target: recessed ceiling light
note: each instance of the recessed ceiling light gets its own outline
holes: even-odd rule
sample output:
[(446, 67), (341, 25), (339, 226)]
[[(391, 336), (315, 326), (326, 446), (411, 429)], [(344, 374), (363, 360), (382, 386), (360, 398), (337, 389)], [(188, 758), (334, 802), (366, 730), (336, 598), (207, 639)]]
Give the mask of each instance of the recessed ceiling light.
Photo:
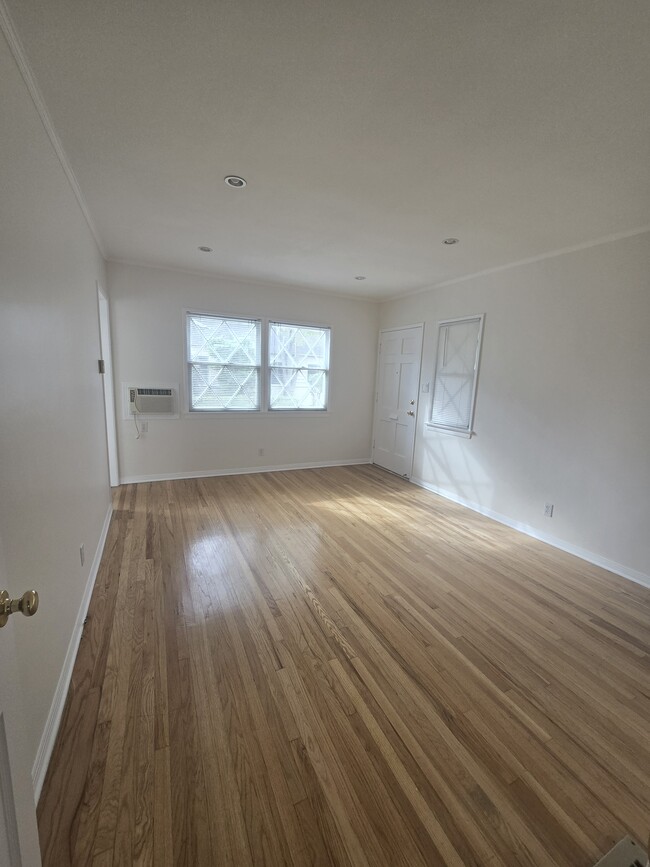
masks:
[(211, 248), (207, 246), (200, 246), (199, 245), (198, 250), (206, 253), (213, 252), (213, 248)]
[(443, 244), (448, 245), (454, 245), (458, 243), (459, 243), (459, 239), (455, 238), (447, 238), (443, 240)]
[(225, 176), (224, 180), (226, 184), (234, 188), (244, 188), (247, 184), (246, 180), (241, 177), (237, 176)]
[(359, 275), (361, 276), (355, 276), (355, 280), (359, 280), (359, 281), (367, 279), (365, 278), (367, 277)]

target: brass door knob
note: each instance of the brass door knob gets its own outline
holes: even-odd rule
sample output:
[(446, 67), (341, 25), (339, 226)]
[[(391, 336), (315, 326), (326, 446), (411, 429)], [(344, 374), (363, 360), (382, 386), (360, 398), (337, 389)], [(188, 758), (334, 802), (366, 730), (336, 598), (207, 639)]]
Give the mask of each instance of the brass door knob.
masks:
[(26, 616), (31, 616), (35, 614), (38, 609), (39, 601), (38, 593), (34, 590), (28, 590), (18, 599), (11, 599), (8, 592), (5, 590), (0, 593), (0, 628), (6, 624), (10, 615), (20, 611)]

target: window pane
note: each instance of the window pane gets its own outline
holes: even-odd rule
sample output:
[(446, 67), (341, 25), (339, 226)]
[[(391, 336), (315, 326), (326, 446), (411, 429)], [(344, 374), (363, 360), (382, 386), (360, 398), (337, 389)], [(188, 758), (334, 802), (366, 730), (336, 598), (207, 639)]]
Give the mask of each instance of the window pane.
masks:
[(230, 319), (222, 317), (194, 314), (188, 314), (188, 340), (189, 362), (196, 362), (256, 366), (260, 365), (260, 322), (254, 320)]
[(272, 368), (270, 375), (270, 405), (272, 409), (325, 409), (327, 397), (327, 373), (322, 370), (315, 370), (288, 368)]
[(191, 364), (191, 408), (197, 410), (259, 410), (259, 367), (229, 367), (221, 365)]
[(269, 366), (304, 368), (329, 369), (329, 329), (270, 322), (269, 327)]

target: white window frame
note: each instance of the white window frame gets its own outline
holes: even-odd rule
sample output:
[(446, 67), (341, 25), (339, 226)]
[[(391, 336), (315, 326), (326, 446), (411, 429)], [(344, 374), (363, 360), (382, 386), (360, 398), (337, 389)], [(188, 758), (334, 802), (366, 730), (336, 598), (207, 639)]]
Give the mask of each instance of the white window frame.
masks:
[[(234, 315), (192, 310), (185, 310), (184, 315), (184, 361), (186, 369), (186, 375), (184, 379), (187, 391), (187, 411), (192, 415), (224, 415), (233, 414), (254, 415), (259, 413), (264, 405), (264, 348), (264, 324), (262, 318), (254, 316)], [(225, 320), (234, 320), (257, 323), (259, 327), (257, 338), (257, 346), (260, 363), (256, 366), (258, 370), (258, 406), (250, 409), (243, 409), (239, 408), (231, 409), (226, 407), (219, 409), (202, 409), (192, 406), (192, 366), (197, 362), (192, 362), (189, 357), (189, 316), (199, 316)], [(240, 367), (245, 365), (230, 365), (233, 367)], [(213, 366), (229, 367), (229, 365), (218, 365)], [(247, 368), (253, 365), (246, 365)]]
[[(329, 384), (331, 360), (331, 330), (329, 326), (302, 323), (278, 318), (271, 318), (266, 321), (265, 333), (266, 341), (266, 371), (267, 387), (266, 391), (267, 397), (267, 410), (271, 413), (300, 413), (316, 413), (320, 414), (329, 411)], [(282, 368), (277, 365), (270, 365), (270, 331), (271, 325), (277, 325), (308, 329), (317, 329), (327, 332), (328, 368), (313, 368), (325, 373), (325, 406), (321, 408), (288, 408), (271, 406), (271, 373), (274, 368), (299, 370), (301, 368)]]
[[(470, 438), (474, 432), (473, 428), (481, 351), (485, 313), (438, 321), (438, 339), (435, 356), (436, 360), (432, 390), (429, 420), (426, 424), (428, 428), (444, 433)], [(438, 364), (441, 342), (446, 339), (447, 329), (456, 323), (478, 322), (478, 331), (476, 349), (474, 359), (472, 390), (470, 404), (469, 422), (467, 427), (459, 427), (441, 424), (433, 420), (433, 411), (435, 404), (435, 397), (439, 373)]]
[[(234, 313), (189, 307), (182, 310), (183, 348), (182, 362), (184, 373), (182, 379), (182, 417), (190, 419), (203, 419), (272, 418), (276, 419), (290, 417), (307, 419), (328, 417), (333, 413), (330, 389), (330, 378), (332, 370), (332, 349), (335, 339), (334, 330), (331, 325), (310, 321), (298, 321), (288, 317), (274, 316), (263, 316), (241, 312)], [(258, 410), (192, 410), (191, 405), (191, 371), (189, 359), (188, 334), (188, 317), (191, 314), (227, 319), (253, 320), (261, 323), (260, 406)], [(319, 328), (329, 330), (330, 363), (327, 374), (327, 409), (293, 409), (269, 410), (270, 392), (269, 353), (268, 348), (269, 326), (271, 322), (309, 328)]]

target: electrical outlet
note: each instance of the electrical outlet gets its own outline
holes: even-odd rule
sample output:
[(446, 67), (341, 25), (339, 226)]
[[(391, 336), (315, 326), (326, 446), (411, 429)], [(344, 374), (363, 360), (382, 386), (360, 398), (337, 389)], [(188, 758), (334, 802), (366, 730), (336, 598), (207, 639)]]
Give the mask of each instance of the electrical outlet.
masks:
[(545, 517), (549, 517), (549, 518), (553, 517), (554, 506), (555, 505), (551, 503), (547, 503), (545, 504), (544, 513)]
[(261, 456), (259, 457), (264, 456), (265, 452), (264, 448), (259, 448), (258, 451), (258, 455)]
[(85, 544), (81, 544), (79, 551), (80, 553), (80, 558), (81, 566), (83, 566), (85, 561)]
[(148, 431), (148, 421), (142, 421), (141, 424), (141, 432), (143, 433), (147, 433)]

